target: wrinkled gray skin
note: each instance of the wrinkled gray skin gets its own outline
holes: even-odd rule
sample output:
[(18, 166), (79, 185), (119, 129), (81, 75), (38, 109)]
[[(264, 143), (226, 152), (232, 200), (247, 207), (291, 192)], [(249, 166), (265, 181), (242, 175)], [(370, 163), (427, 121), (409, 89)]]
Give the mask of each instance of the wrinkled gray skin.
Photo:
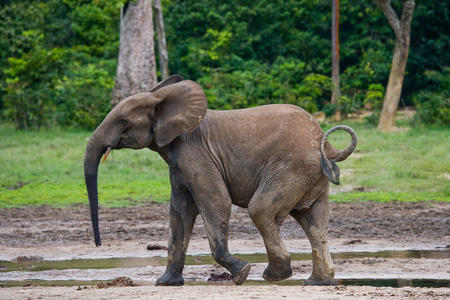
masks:
[(301, 225), (311, 243), (313, 258), (313, 272), (305, 284), (312, 285), (329, 285), (334, 283), (334, 270), (327, 242), (327, 233), (329, 226), (329, 180), (338, 183), (340, 171), (334, 162), (346, 159), (356, 147), (356, 136), (353, 130), (345, 126), (336, 127), (331, 131), (343, 129), (352, 135), (352, 143), (347, 149), (337, 150), (330, 145), (319, 125), (313, 117), (301, 108), (290, 105), (270, 105), (239, 110), (221, 111), (207, 110), (206, 96), (200, 86), (191, 81), (184, 81), (179, 75), (174, 75), (154, 88), (151, 92), (134, 95), (124, 100), (112, 110), (90, 138), (85, 155), (84, 168), (96, 245), (101, 245), (98, 223), (97, 173), (100, 159), (108, 149), (130, 148), (135, 149), (148, 148), (159, 153), (169, 166), (171, 187), (168, 265), (164, 275), (158, 279), (157, 285), (182, 285), (184, 281), (182, 274), (187, 249), (196, 217), (200, 213), (204, 221), (213, 257), (231, 273), (234, 283), (238, 285), (244, 282), (251, 268), (250, 263), (234, 258), (229, 252), (227, 243), (229, 221), (232, 204), (247, 208), (249, 215), (262, 235), (267, 251), (269, 263), (263, 275), (265, 280), (274, 281), (289, 278), (292, 273), (290, 256), (280, 237), (280, 227), (289, 213)]

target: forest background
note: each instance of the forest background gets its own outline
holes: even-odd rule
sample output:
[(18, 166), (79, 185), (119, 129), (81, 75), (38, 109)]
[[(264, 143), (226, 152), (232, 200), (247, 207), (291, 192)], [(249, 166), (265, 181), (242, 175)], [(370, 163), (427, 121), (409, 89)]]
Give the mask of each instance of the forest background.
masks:
[[(358, 148), (353, 158), (341, 163), (344, 185), (330, 196), (331, 201), (450, 201), (450, 154), (448, 146), (450, 123), (450, 22), (448, 1), (417, 1), (412, 21), (410, 50), (400, 106), (417, 109), (414, 119), (398, 119), (399, 131), (388, 134), (375, 130), (391, 66), (395, 36), (381, 10), (370, 0), (340, 0), (340, 43), (341, 95), (337, 106), (330, 103), (333, 88), (331, 78), (332, 53), (331, 36), (332, 0), (226, 1), (187, 1), (163, 0), (170, 73), (199, 82), (207, 93), (209, 109), (227, 109), (247, 107), (270, 103), (290, 103), (298, 105), (313, 113), (320, 110), (331, 116), (339, 109), (342, 116), (363, 110), (375, 112), (365, 122), (341, 121), (355, 129), (358, 134)], [(51, 0), (45, 1), (3, 0), (0, 9), (0, 185), (0, 207), (40, 204), (61, 204), (87, 203), (83, 172), (83, 156), (88, 138), (110, 110), (111, 93), (114, 87), (119, 48), (120, 9), (126, 1), (112, 0)], [(170, 197), (170, 186), (167, 165), (152, 151), (116, 150), (100, 169), (99, 191), (101, 205), (124, 206), (142, 201), (167, 201)], [(333, 146), (341, 148), (348, 146), (348, 135), (344, 132), (329, 136)], [(401, 1), (390, 1), (398, 15), (401, 10)], [(333, 125), (328, 121), (320, 123), (324, 130)]]
[[(329, 0), (225, 1), (196, 1), (162, 0), (171, 75), (177, 73), (202, 85), (207, 95), (209, 109), (230, 109), (248, 107), (271, 103), (289, 103), (298, 105), (312, 113), (321, 110), (330, 116), (339, 110), (343, 116), (363, 108), (375, 111), (367, 120), (376, 124), (392, 62), (395, 37), (384, 15), (372, 0), (340, 0), (340, 45), (341, 95), (337, 106), (330, 103), (333, 86), (331, 80), (331, 40), (332, 6)], [(5, 0), (0, 9), (0, 110), (1, 120), (15, 123), (16, 129), (37, 129), (51, 126), (94, 129), (110, 110), (110, 99), (116, 73), (119, 44), (120, 10), (125, 0), (79, 0), (17, 1)], [(410, 50), (400, 106), (416, 106), (417, 113), (413, 123), (436, 124), (450, 124), (450, 29), (449, 2), (436, 0), (418, 1), (413, 15)], [(391, 1), (398, 14), (401, 10), (401, 1)]]

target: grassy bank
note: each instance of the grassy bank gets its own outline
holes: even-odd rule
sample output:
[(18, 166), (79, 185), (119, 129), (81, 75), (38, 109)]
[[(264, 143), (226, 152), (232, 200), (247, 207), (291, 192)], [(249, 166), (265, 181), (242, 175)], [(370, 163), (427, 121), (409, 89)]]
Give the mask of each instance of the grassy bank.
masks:
[[(339, 163), (341, 170), (341, 186), (333, 188), (336, 190), (347, 191), (352, 187), (352, 192), (333, 195), (329, 197), (334, 201), (358, 200), (363, 201), (419, 201), (423, 200), (444, 201), (450, 201), (450, 128), (434, 128), (416, 127), (390, 134), (385, 134), (377, 131), (375, 127), (364, 123), (348, 123), (358, 133), (358, 146), (354, 154), (345, 161)], [(334, 146), (342, 148), (347, 146), (348, 140), (348, 133), (338, 132), (328, 138)]]
[[(1, 156), (0, 161), (0, 207), (34, 204), (67, 205), (79, 203), (88, 204), (87, 195), (84, 183), (83, 162), (85, 148), (91, 132), (83, 131), (70, 131), (50, 130), (39, 132), (15, 132), (11, 126), (0, 126), (0, 134), (2, 138), (0, 145)], [(112, 151), (106, 162), (100, 165), (99, 172), (99, 196), (101, 205), (116, 206), (123, 206), (137, 203), (141, 201), (167, 201), (170, 196), (170, 189), (168, 175), (168, 169), (163, 160), (155, 153), (147, 149), (137, 151), (125, 149), (120, 151)]]
[[(341, 170), (341, 186), (332, 190), (346, 193), (331, 194), (331, 201), (394, 201), (421, 201), (425, 200), (450, 201), (450, 128), (415, 128), (393, 134), (381, 134), (373, 127), (363, 123), (342, 122), (353, 127), (357, 133), (359, 141), (356, 153), (344, 162), (339, 163)], [(67, 205), (88, 202), (84, 184), (83, 169), (83, 155), (90, 133), (86, 131), (72, 131), (50, 130), (38, 132), (17, 132), (9, 125), (0, 125), (1, 140), (0, 145), (0, 207), (5, 207), (36, 204)], [(170, 196), (170, 190), (167, 166), (157, 154), (147, 149), (137, 151), (131, 150), (112, 151), (106, 162), (101, 164), (99, 172), (99, 194), (101, 206), (122, 206), (136, 204), (143, 201), (167, 201)], [(337, 147), (346, 147), (350, 141), (346, 132), (336, 132), (328, 138)], [(325, 129), (331, 127), (326, 124)]]

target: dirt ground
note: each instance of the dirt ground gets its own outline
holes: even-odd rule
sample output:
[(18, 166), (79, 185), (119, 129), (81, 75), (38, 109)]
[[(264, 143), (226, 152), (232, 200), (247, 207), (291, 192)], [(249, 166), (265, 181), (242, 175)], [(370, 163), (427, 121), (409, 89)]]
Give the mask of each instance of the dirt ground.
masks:
[[(103, 244), (99, 249), (94, 246), (88, 206), (76, 206), (66, 209), (51, 207), (32, 207), (0, 210), (0, 260), (9, 261), (22, 257), (35, 257), (46, 260), (62, 260), (83, 258), (138, 257), (154, 257), (167, 255), (165, 250), (147, 251), (147, 245), (154, 244), (167, 245), (169, 204), (148, 203), (144, 206), (125, 208), (100, 208), (100, 227)], [(154, 297), (161, 299), (193, 299), (197, 298), (214, 299), (292, 299), (301, 297), (319, 299), (342, 299), (346, 298), (371, 299), (387, 298), (392, 299), (408, 298), (419, 299), (450, 299), (450, 288), (423, 288), (406, 286), (401, 288), (362, 286), (304, 287), (300, 286), (260, 285), (235, 286), (228, 284), (200, 285), (177, 287), (155, 287), (154, 282), (164, 272), (165, 266), (156, 267), (120, 268), (97, 270), (53, 270), (37, 272), (0, 272), (0, 281), (33, 279), (52, 280), (109, 280), (126, 275), (141, 286), (113, 287), (102, 289), (96, 287), (34, 286), (0, 288), (0, 299), (45, 299), (52, 298), (81, 299), (85, 298), (96, 299), (146, 299)], [(332, 253), (395, 250), (435, 250), (450, 251), (450, 204), (446, 203), (332, 203), (330, 209), (331, 215), (329, 237)], [(365, 278), (409, 280), (414, 279), (437, 279), (450, 280), (450, 259), (420, 258), (348, 258), (334, 259), (337, 279)], [(265, 253), (262, 239), (244, 209), (233, 207), (229, 236), (231, 252), (237, 254)], [(306, 237), (295, 221), (289, 217), (283, 225), (281, 233), (289, 251), (293, 253), (307, 253), (311, 250)], [(227, 271), (217, 265), (198, 264), (184, 267), (185, 280), (205, 282), (212, 272), (218, 274)], [(198, 217), (188, 254), (194, 255), (209, 254), (209, 248), (202, 220)], [(307, 279), (313, 269), (310, 261), (293, 261), (294, 274), (292, 279)], [(266, 263), (253, 263), (248, 279), (260, 280)]]

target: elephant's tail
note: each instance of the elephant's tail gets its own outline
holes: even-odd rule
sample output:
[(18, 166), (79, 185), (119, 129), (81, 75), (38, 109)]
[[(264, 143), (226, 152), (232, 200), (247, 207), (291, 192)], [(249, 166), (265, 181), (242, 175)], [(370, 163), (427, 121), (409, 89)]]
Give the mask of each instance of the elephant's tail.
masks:
[[(321, 157), (321, 165), (324, 173), (329, 180), (334, 184), (339, 185), (340, 172), (339, 168), (335, 162), (342, 161), (346, 159), (354, 150), (357, 144), (357, 137), (355, 131), (351, 128), (347, 126), (343, 125), (338, 125), (328, 130), (324, 135), (322, 139), (320, 147)], [(329, 134), (338, 130), (344, 130), (348, 132), (351, 136), (352, 140), (350, 146), (345, 149), (340, 150), (336, 149), (328, 142), (327, 138)]]

